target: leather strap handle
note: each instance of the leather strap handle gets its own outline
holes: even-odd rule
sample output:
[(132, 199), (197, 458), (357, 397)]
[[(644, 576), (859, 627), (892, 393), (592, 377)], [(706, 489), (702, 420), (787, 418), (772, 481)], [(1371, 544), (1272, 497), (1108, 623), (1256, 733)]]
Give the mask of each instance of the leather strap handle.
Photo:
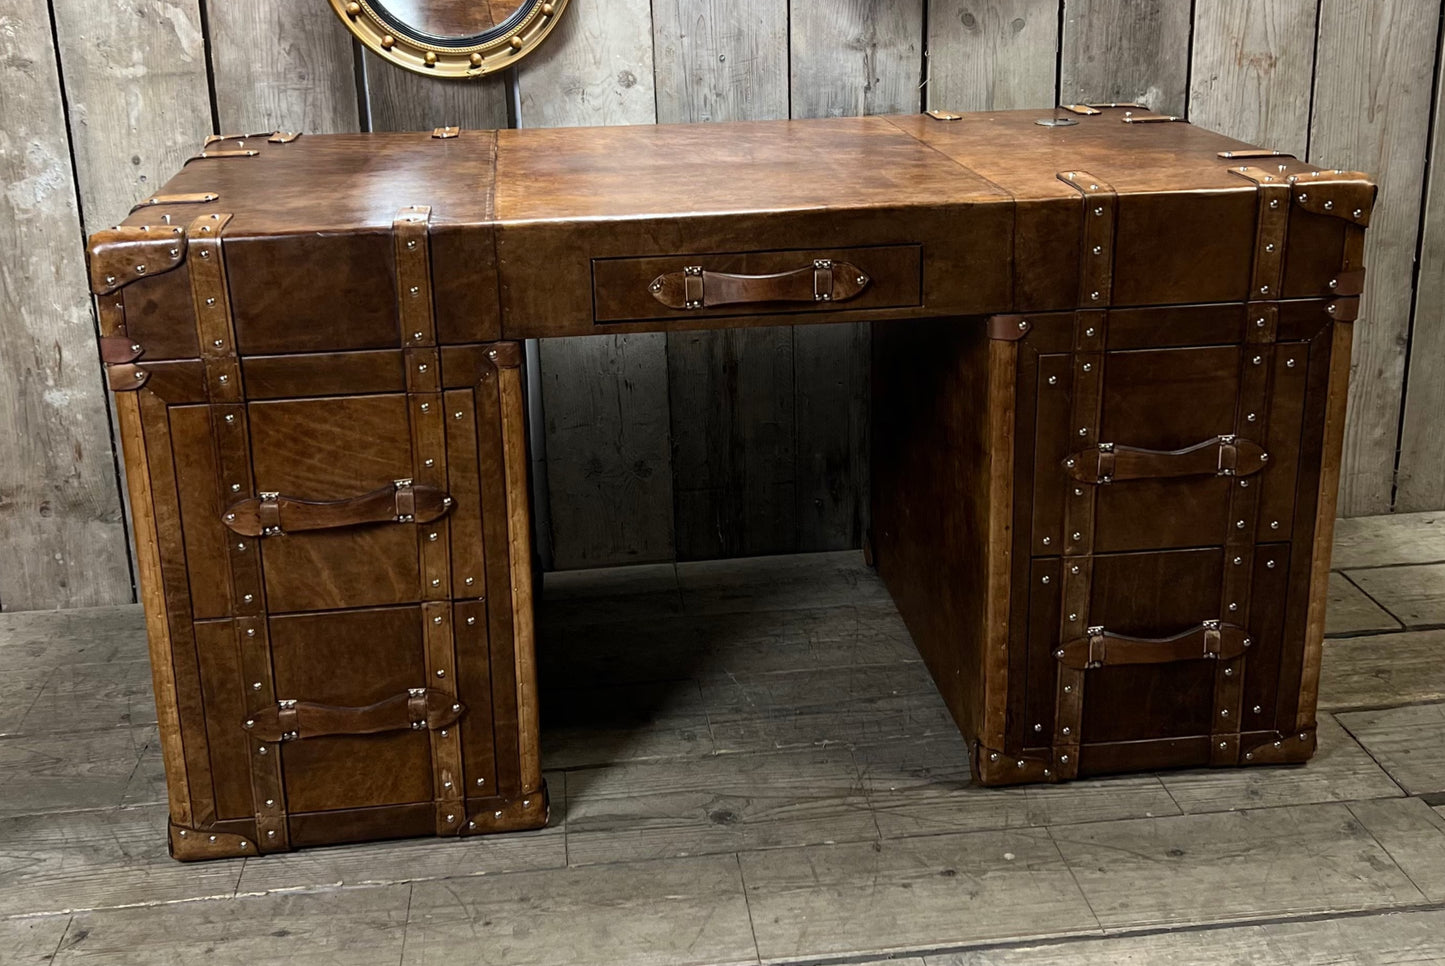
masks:
[(231, 505), (221, 516), (226, 527), (239, 534), (255, 537), (390, 522), (431, 522), (448, 513), (454, 501), (446, 493), (434, 487), (413, 484), (412, 480), (404, 479), (364, 495), (340, 500), (319, 502), (305, 501), (269, 491)]
[(417, 688), (366, 707), (340, 707), (296, 700), (281, 700), (244, 721), (241, 727), (261, 741), (288, 741), (336, 735), (362, 735), (407, 730), (438, 730), (454, 724), (465, 712), (465, 706), (441, 690)]
[(1093, 484), (1107, 484), (1121, 481), (1214, 475), (1228, 477), (1247, 476), (1260, 472), (1270, 458), (1261, 445), (1246, 438), (1227, 435), (1212, 438), (1186, 448), (1170, 451), (1152, 450), (1111, 443), (1099, 443), (1096, 447), (1080, 451), (1066, 458), (1063, 464), (1069, 476), (1076, 481)]
[(1141, 638), (1108, 633), (1103, 627), (1089, 627), (1087, 636), (1068, 641), (1055, 650), (1054, 656), (1064, 666), (1075, 670), (1110, 666), (1170, 663), (1189, 660), (1230, 660), (1240, 657), (1254, 643), (1250, 633), (1244, 627), (1211, 619), (1171, 637), (1157, 638)]
[(815, 259), (811, 267), (771, 275), (742, 275), (706, 271), (700, 266), (688, 266), (681, 271), (660, 275), (649, 284), (649, 291), (663, 305), (675, 309), (695, 310), (722, 306), (780, 302), (809, 302), (824, 303), (846, 301), (859, 295), (871, 281), (868, 275), (850, 263), (828, 259)]

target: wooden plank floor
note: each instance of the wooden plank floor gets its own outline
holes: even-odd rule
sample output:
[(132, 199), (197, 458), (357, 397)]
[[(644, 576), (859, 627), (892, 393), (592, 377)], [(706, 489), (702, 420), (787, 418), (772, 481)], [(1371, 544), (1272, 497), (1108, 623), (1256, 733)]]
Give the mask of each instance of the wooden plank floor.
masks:
[(138, 964), (598, 964), (863, 963), (876, 959), (917, 966), (1184, 962), (1278, 964), (1445, 963), (1445, 514), (1342, 521), (1326, 645), (1318, 758), (1303, 768), (1176, 772), (1019, 789), (985, 790), (971, 786), (965, 750), (881, 585), (853, 553), (655, 566), (550, 577), (541, 631), (544, 760), (554, 798), (554, 824), (541, 832), (457, 841), (413, 840), (194, 865), (175, 864), (165, 855), (165, 798), (139, 609), (0, 614), (0, 962)]

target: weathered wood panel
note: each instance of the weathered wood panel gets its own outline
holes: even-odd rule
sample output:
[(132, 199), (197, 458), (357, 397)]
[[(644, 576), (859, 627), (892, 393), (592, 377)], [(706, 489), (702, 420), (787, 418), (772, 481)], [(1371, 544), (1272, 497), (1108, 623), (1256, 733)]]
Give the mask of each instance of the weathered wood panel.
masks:
[(1410, 316), (1413, 266), (1417, 242), (1440, 7), (1440, 0), (1381, 0), (1373, 3), (1327, 0), (1321, 6), (1309, 160), (1331, 166), (1370, 172), (1381, 186), (1367, 238), (1365, 261), (1370, 273), (1355, 334), (1339, 508), (1344, 516), (1386, 512), (1391, 506)]
[[(673, 499), (666, 369), (666, 335), (642, 333), (540, 342), (541, 382), (553, 560), (561, 568), (670, 559), (673, 554)], [(574, 0), (547, 43), (518, 67), (519, 125), (529, 127), (651, 123), (655, 120), (651, 10), (647, 0), (603, 4), (590, 0)]]
[(394, 66), (368, 51), (364, 51), (363, 62), (370, 131), (423, 131), (445, 126), (456, 126), (466, 129), (494, 129), (507, 127), (507, 95), (504, 78), (497, 75), (466, 81), (444, 80), (426, 76)]
[[(796, 520), (793, 329), (777, 328), (671, 334), (667, 344), (670, 410), (674, 433), (674, 481), (676, 552), (679, 560), (783, 552), (797, 547)], [(776, 119), (789, 117), (787, 0), (681, 0), (659, 5), (654, 20), (658, 120), (664, 123)]]
[(87, 233), (121, 221), (133, 205), (162, 186), (213, 130), (202, 22), (197, 0), (130, 0), (101, 4), (75, 0), (55, 0), (53, 6), (61, 66), (70, 115), (70, 129), (84, 225)]
[(1314, 66), (1317, 0), (1221, 0), (1196, 6), (1189, 101), (1189, 118), (1196, 123), (1243, 140), (1303, 157), (1308, 148), (1310, 95)]
[(40, 0), (15, 0), (0, 23), (0, 173), (0, 409), (0, 543), (7, 549), (0, 561), (0, 608), (43, 609), (133, 600), (115, 465), (82, 255), (82, 232), (48, 5)]
[(1186, 106), (1191, 0), (1073, 0), (1065, 3), (1061, 67), (1061, 99), (1065, 102), (1140, 102), (1159, 112), (1184, 115)]
[(967, 0), (934, 0), (929, 5), (928, 40), (927, 107), (956, 111), (1016, 109), (1053, 106), (1057, 71), (1056, 56), (1059, 30), (1059, 3), (1055, 0), (990, 0), (984, 4)]
[(353, 40), (327, 3), (297, 2), (293, 0), (249, 0), (242, 2), (207, 0), (217, 121), (225, 133), (253, 133), (278, 130), (324, 133), (360, 130)]
[[(1445, 509), (1445, 404), (1445, 269), (1445, 101), (1437, 101), (1430, 157), (1429, 182), (1426, 191), (1421, 244), (1414, 297), (1414, 320), (1410, 335), (1410, 364), (1405, 399), (1394, 510), (1401, 511)], [(1443, 64), (1436, 91), (1445, 80)]]
[(923, 40), (923, 0), (840, 0), (831, 4), (793, 3), (790, 28), (791, 111), (794, 118), (826, 117), (915, 112), (919, 109)]

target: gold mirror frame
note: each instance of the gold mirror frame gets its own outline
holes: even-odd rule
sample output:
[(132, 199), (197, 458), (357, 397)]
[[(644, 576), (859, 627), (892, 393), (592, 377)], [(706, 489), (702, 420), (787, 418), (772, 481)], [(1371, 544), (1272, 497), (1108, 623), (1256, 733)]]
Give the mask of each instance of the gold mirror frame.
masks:
[(427, 36), (420, 31), (409, 32), (389, 22), (366, 0), (329, 0), (333, 9), (354, 35), (368, 48), (393, 64), (423, 75), (456, 78), (479, 77), (508, 67), (529, 53), (547, 37), (564, 11), (568, 0), (529, 0), (519, 5), (520, 14), (505, 29), (481, 38), (467, 38), (453, 45), (443, 40)]

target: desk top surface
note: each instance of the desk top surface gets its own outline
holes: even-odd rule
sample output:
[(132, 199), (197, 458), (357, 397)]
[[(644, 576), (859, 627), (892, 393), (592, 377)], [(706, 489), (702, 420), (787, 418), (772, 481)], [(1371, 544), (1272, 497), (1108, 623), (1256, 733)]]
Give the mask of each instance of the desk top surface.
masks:
[[(1057, 179), (1059, 171), (1082, 170), (1107, 181), (1119, 192), (1250, 190), (1250, 183), (1230, 174), (1219, 152), (1247, 148), (1247, 144), (1183, 123), (1125, 123), (1123, 109), (1108, 109), (1068, 127), (1043, 127), (1034, 122), (1048, 113), (1040, 110), (969, 114), (951, 122), (924, 115), (714, 124), (468, 131), (444, 140), (422, 133), (307, 135), (287, 144), (268, 144), (264, 137), (218, 142), (207, 153), (255, 149), (256, 157), (218, 156), (195, 158), (158, 195), (216, 191), (219, 209), (234, 213), (229, 236), (387, 227), (403, 205), (430, 204), (434, 225), (617, 220), (757, 212), (987, 205), (1076, 197), (1074, 190)], [(149, 214), (142, 208), (126, 224), (145, 224)]]

